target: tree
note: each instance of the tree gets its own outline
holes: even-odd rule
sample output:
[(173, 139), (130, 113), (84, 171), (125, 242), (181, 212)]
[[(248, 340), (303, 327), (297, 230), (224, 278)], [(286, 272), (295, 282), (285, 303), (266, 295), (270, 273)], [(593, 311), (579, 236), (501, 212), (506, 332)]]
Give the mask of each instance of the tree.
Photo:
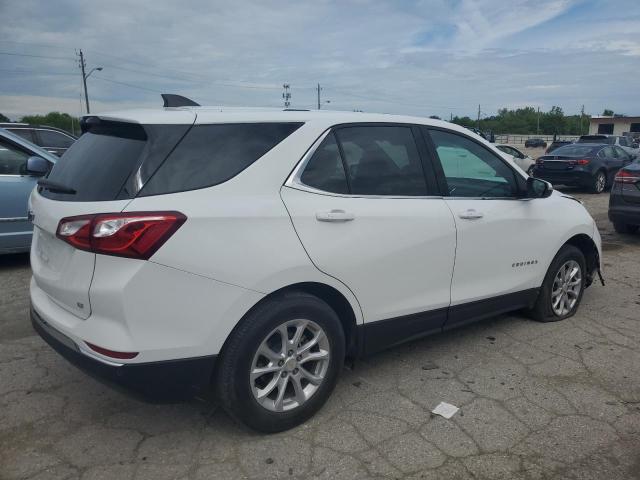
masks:
[(45, 115), (36, 115), (24, 116), (20, 121), (25, 123), (51, 126), (65, 130), (71, 133), (75, 133), (76, 129), (79, 124), (79, 120), (66, 113), (55, 112), (51, 112)]
[(614, 115), (614, 111), (610, 109), (604, 109), (602, 116), (608, 116), (613, 117)]
[(10, 119), (1, 113), (0, 114), (0, 122), (10, 122)]

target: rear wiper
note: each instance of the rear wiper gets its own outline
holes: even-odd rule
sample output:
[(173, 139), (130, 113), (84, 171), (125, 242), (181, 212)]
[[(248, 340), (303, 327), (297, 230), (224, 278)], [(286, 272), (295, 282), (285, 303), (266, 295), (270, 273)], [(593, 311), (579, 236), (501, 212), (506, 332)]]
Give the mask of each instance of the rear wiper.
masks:
[(50, 191), (55, 193), (72, 194), (72, 195), (77, 193), (76, 190), (69, 187), (60, 183), (45, 178), (37, 180), (37, 184), (40, 186), (49, 190)]

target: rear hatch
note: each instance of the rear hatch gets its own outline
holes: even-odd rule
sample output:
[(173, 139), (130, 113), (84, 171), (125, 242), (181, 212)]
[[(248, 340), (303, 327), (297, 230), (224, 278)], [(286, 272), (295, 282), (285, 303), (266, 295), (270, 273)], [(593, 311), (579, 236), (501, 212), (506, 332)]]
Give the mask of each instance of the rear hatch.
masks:
[(88, 214), (121, 212), (184, 136), (195, 120), (195, 113), (183, 111), (179, 115), (184, 122), (187, 114), (189, 123), (169, 125), (142, 125), (130, 122), (92, 117), (83, 120), (83, 135), (70, 148), (56, 164), (48, 176), (31, 196), (34, 230), (31, 254), (31, 264), (35, 283), (53, 302), (82, 319), (88, 318), (91, 313), (89, 292), (93, 276), (96, 254), (77, 249), (56, 236), (58, 226), (63, 218)]
[(591, 157), (596, 153), (599, 148), (589, 145), (584, 145), (573, 144), (560, 147), (551, 154), (541, 156), (537, 161), (537, 166), (545, 170), (552, 171), (569, 171), (581, 166), (586, 165), (591, 161)]

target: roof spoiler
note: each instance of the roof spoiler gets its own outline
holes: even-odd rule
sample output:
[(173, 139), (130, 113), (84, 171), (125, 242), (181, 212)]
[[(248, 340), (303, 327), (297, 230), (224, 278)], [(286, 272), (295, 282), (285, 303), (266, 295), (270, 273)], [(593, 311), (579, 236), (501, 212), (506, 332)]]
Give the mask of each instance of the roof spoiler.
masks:
[(180, 95), (172, 94), (160, 94), (163, 99), (163, 107), (172, 107), (195, 106), (200, 106), (199, 104), (190, 99)]

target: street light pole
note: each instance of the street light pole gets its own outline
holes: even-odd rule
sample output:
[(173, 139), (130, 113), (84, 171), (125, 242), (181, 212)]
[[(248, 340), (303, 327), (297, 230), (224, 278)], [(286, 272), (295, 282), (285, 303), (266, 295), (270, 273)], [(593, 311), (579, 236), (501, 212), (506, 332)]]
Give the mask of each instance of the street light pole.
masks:
[(90, 108), (87, 87), (87, 78), (95, 71), (102, 71), (103, 67), (95, 67), (90, 70), (88, 74), (85, 73), (86, 64), (82, 50), (80, 48), (79, 53), (80, 58), (79, 62), (82, 74), (85, 98), (87, 113), (88, 115), (90, 112)]

